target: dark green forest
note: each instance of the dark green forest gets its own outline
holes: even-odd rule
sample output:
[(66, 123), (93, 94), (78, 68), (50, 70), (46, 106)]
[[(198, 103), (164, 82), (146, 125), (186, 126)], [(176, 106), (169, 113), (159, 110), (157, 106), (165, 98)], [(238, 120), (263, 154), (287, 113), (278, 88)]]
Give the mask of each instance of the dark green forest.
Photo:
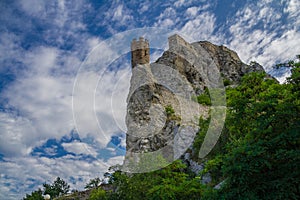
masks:
[[(89, 200), (106, 199), (116, 199), (135, 200), (147, 199), (151, 200), (168, 199), (246, 199), (250, 200), (265, 199), (300, 199), (300, 120), (300, 63), (298, 62), (291, 61), (277, 66), (278, 67), (287, 67), (291, 69), (291, 75), (285, 83), (281, 84), (276, 80), (264, 73), (252, 73), (243, 77), (241, 83), (236, 87), (226, 86), (227, 112), (225, 125), (218, 143), (206, 158), (199, 159), (198, 154), (209, 124), (209, 119), (200, 118), (199, 123), (201, 129), (196, 135), (193, 147), (193, 159), (205, 164), (205, 169), (198, 174), (191, 172), (184, 161), (178, 160), (163, 169), (143, 174), (132, 174), (116, 171), (112, 175), (109, 182), (110, 189), (105, 189), (98, 184), (97, 179), (91, 180), (86, 187), (90, 189)], [(64, 194), (65, 190), (55, 193), (54, 189), (69, 189), (64, 182), (58, 186), (44, 185), (44, 188), (26, 195), (25, 200), (42, 199), (42, 194), (52, 193), (54, 198)], [(211, 182), (207, 184), (202, 184), (201, 179), (208, 172), (212, 178)], [(209, 100), (202, 96), (198, 97), (199, 103), (209, 104)], [(58, 199), (70, 199), (62, 196)]]

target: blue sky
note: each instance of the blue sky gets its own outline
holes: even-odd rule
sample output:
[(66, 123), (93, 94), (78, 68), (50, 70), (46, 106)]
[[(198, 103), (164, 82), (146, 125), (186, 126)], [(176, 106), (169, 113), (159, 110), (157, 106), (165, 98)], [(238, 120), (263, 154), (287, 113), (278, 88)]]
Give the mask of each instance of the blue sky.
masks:
[[(89, 179), (103, 174), (109, 166), (122, 163), (125, 147), (125, 131), (126, 99), (129, 87), (130, 73), (129, 45), (132, 38), (127, 34), (132, 32), (134, 36), (142, 35), (150, 37), (150, 46), (154, 45), (156, 49), (152, 51), (151, 60), (155, 60), (167, 46), (167, 36), (176, 32), (190, 42), (205, 40), (224, 45), (236, 51), (244, 62), (256, 61), (263, 65), (267, 71), (272, 72), (271, 68), (274, 64), (294, 58), (300, 51), (300, 17), (297, 11), (300, 9), (300, 2), (296, 0), (263, 0), (259, 1), (217, 0), (207, 1), (201, 0), (145, 1), (91, 1), (85, 0), (71, 1), (57, 0), (51, 1), (29, 0), (0, 1), (0, 159), (0, 199), (18, 199), (41, 186), (45, 182), (52, 182), (58, 175), (70, 183), (73, 189), (82, 189)], [(125, 50), (120, 53), (116, 53), (117, 46), (113, 46), (112, 43)], [(156, 30), (169, 30), (162, 33)], [(280, 76), (286, 76), (285, 71)], [(88, 78), (84, 75), (89, 72)]]

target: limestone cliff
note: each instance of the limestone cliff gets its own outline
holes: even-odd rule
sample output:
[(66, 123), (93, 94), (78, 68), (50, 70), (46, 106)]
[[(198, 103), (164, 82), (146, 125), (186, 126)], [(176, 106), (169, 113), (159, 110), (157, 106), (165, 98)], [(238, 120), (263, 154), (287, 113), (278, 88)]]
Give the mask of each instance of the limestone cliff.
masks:
[[(247, 73), (258, 71), (264, 71), (263, 67), (257, 63), (251, 66), (246, 64), (241, 61), (236, 52), (224, 46), (218, 46), (206, 41), (201, 41), (190, 44), (194, 47), (200, 46), (207, 51), (209, 55), (213, 60), (217, 67), (220, 71), (223, 80), (229, 80), (232, 84), (236, 84), (240, 82), (241, 77)], [(194, 89), (197, 94), (201, 94), (206, 86), (207, 86), (203, 80), (203, 78), (195, 68), (192, 63), (190, 63), (184, 58), (178, 55), (174, 54), (174, 52), (167, 50), (169, 51), (164, 52), (162, 56), (155, 63), (165, 64), (179, 71), (187, 79)]]
[[(126, 147), (127, 151), (124, 166), (128, 166), (129, 160), (138, 162), (140, 157), (143, 153), (147, 153), (152, 157), (162, 156), (166, 160), (170, 162), (180, 157), (192, 145), (194, 137), (200, 127), (198, 127), (198, 120), (200, 116), (207, 117), (210, 109), (214, 111), (209, 114), (214, 116), (219, 125), (217, 124), (207, 138), (206, 143), (207, 147), (203, 151), (204, 156), (216, 142), (223, 126), (221, 122), (225, 120), (224, 109), (226, 105), (225, 95), (223, 80), (227, 80), (232, 84), (237, 84), (244, 74), (254, 71), (261, 71), (264, 69), (259, 65), (250, 66), (243, 63), (235, 52), (223, 46), (219, 46), (206, 42), (197, 42), (190, 44), (178, 35), (174, 35), (169, 38), (169, 49), (154, 63), (149, 63), (149, 42), (140, 37), (139, 41), (134, 40), (132, 44), (132, 71), (131, 84), (127, 102), (127, 110), (126, 123), (128, 130), (126, 138)], [(207, 88), (210, 92), (210, 96), (212, 100), (212, 107), (198, 104), (195, 100), (196, 96), (204, 93)], [(144, 168), (137, 171), (146, 171)], [(133, 170), (127, 168), (128, 171)]]

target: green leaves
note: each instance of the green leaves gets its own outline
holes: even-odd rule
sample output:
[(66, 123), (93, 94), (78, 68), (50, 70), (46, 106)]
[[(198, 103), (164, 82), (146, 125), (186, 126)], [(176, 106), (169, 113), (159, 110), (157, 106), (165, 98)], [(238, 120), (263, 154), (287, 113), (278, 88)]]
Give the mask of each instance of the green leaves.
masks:
[(111, 194), (110, 199), (176, 199), (199, 199), (204, 191), (205, 187), (200, 183), (199, 179), (195, 178), (191, 178), (186, 171), (187, 166), (180, 160), (177, 160), (170, 165), (162, 169), (155, 171), (147, 173), (141, 174), (127, 174), (119, 172), (114, 173), (113, 178), (113, 184), (116, 188), (116, 192)]
[(207, 88), (204, 93), (199, 95), (198, 97), (197, 95), (197, 102), (200, 104), (204, 105), (211, 106), (211, 101), (208, 90)]
[(167, 105), (165, 108), (165, 111), (168, 117), (174, 114), (175, 114), (175, 112), (172, 106), (171, 105)]
[(107, 200), (109, 198), (108, 195), (107, 195), (105, 190), (101, 188), (97, 188), (93, 190), (92, 191), (88, 199), (89, 200)]
[[(226, 179), (226, 184), (218, 193), (220, 197), (228, 199), (236, 198), (241, 199), (295, 199), (299, 198), (300, 192), (298, 187), (299, 183), (300, 172), (296, 169), (300, 164), (299, 151), (300, 141), (299, 137), (300, 129), (300, 121), (298, 97), (294, 91), (296, 83), (290, 81), (286, 84), (279, 84), (274, 80), (266, 78), (265, 74), (261, 73), (253, 73), (244, 77), (240, 86), (232, 89), (228, 89), (227, 94), (229, 110), (226, 122), (226, 129), (229, 133), (229, 142), (227, 145), (227, 152), (223, 156), (223, 165), (222, 167), (223, 175)], [(291, 77), (294, 77), (294, 71)]]
[(95, 178), (90, 180), (89, 183), (86, 184), (85, 189), (89, 189), (98, 188), (96, 187), (100, 186), (101, 182), (102, 182), (100, 178), (98, 177)]
[(43, 196), (42, 195), (43, 193), (41, 189), (36, 190), (38, 191), (34, 191), (30, 194), (26, 194), (26, 197), (23, 198), (23, 200), (44, 200)]
[(53, 198), (63, 195), (67, 194), (68, 193), (70, 189), (70, 185), (62, 179), (59, 177), (57, 177), (55, 181), (54, 181), (52, 185), (45, 183), (43, 184), (44, 190), (44, 194), (48, 194)]
[(69, 184), (59, 177), (57, 177), (55, 181), (51, 184), (44, 183), (43, 186), (44, 187), (43, 190), (39, 189), (37, 191), (33, 191), (31, 194), (31, 195), (26, 194), (26, 197), (23, 199), (26, 200), (43, 200), (43, 194), (46, 195), (46, 194), (50, 195), (51, 199), (64, 195), (68, 193), (70, 189), (70, 185)]

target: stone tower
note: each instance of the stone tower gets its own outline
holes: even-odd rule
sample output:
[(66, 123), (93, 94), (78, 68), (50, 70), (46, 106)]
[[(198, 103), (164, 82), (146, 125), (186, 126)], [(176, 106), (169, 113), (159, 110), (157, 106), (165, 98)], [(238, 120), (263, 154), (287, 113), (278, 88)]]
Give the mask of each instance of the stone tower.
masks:
[(139, 40), (133, 39), (132, 43), (131, 44), (131, 58), (132, 68), (136, 66), (137, 64), (141, 64), (141, 65), (145, 64), (149, 64), (150, 62), (150, 51), (149, 44), (148, 40), (147, 40), (142, 37), (140, 37)]

